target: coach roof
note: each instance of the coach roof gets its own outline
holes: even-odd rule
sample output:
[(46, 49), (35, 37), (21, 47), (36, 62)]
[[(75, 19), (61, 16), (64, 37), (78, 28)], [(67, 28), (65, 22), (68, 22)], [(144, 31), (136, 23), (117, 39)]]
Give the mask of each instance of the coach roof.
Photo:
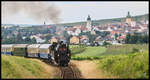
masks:
[(42, 44), (41, 43), (40, 48), (48, 48), (53, 44)]
[(16, 44), (15, 43), (14, 48), (23, 48), (27, 47), (28, 44)]
[(27, 47), (29, 48), (39, 48), (40, 44), (32, 44)]
[(3, 44), (0, 46), (7, 48), (12, 48), (13, 46), (13, 44)]

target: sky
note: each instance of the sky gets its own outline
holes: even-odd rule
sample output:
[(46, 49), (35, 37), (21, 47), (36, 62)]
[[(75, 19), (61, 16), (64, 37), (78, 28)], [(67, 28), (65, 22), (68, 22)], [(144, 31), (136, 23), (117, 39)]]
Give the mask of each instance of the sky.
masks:
[[(80, 2), (74, 1), (69, 1), (71, 2), (66, 1), (62, 2), (64, 1), (59, 2), (59, 1), (52, 1), (50, 2), (46, 2), (47, 5), (54, 4), (60, 12), (59, 17), (60, 21), (57, 23), (66, 23), (75, 22), (86, 21), (88, 15), (90, 15), (92, 20), (109, 19), (113, 18), (126, 17), (128, 11), (130, 11), (131, 16), (141, 15), (149, 13), (149, 2), (139, 1), (131, 1), (127, 2), (120, 1), (122, 2), (112, 1), (106, 2), (102, 1), (92, 2), (78, 1)], [(44, 20), (42, 18), (40, 21), (36, 21), (36, 20), (29, 17), (24, 13), (23, 12), (12, 16), (10, 15), (6, 15), (6, 13), (5, 12), (5, 17), (3, 12), (4, 8), (2, 4), (2, 24), (43, 24)], [(46, 21), (46, 24), (54, 24), (54, 22), (50, 21)], [(4, 10), (7, 12), (8, 9)]]

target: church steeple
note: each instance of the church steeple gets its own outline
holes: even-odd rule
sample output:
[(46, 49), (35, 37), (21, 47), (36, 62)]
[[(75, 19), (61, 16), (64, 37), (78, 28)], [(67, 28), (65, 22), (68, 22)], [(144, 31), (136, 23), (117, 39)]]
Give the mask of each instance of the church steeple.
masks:
[(87, 20), (91, 20), (90, 16), (89, 14)]
[(87, 20), (87, 25), (86, 26), (89, 32), (90, 31), (91, 31), (92, 22), (89, 14)]
[(127, 18), (131, 18), (130, 12), (128, 10), (128, 13)]
[(44, 20), (44, 26), (46, 24)]
[(129, 24), (132, 22), (131, 16), (129, 10), (128, 13), (126, 17), (126, 21), (125, 22)]

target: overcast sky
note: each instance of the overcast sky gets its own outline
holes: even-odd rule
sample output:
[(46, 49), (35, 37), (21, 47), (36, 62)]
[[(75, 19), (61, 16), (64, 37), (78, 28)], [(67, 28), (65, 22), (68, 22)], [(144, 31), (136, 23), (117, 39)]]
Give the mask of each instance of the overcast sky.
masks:
[[(149, 13), (148, 9), (149, 7), (149, 3), (147, 2), (141, 2), (143, 1), (136, 2), (138, 1), (130, 2), (125, 1), (127, 2), (120, 1), (122, 2), (113, 1), (115, 2), (106, 1), (108, 2), (101, 1), (97, 2), (76, 2), (71, 1), (71, 2), (66, 1), (62, 2), (56, 2), (52, 1), (54, 2), (46, 2), (48, 6), (49, 5), (52, 3), (55, 4), (60, 12), (59, 19), (60, 17), (60, 22), (58, 23), (65, 23), (74, 22), (85, 21), (89, 13), (90, 17), (91, 15), (92, 20), (105, 19), (115, 18), (124, 17), (126, 16), (128, 11), (130, 11), (131, 16), (133, 16), (145, 14)], [(5, 15), (2, 11), (2, 24), (41, 24), (45, 21), (42, 20), (42, 18), (40, 22), (33, 19), (27, 16), (23, 13), (19, 13), (15, 15), (8, 15), (7, 12), (8, 9), (5, 9), (6, 8), (2, 5), (3, 12), (4, 8), (6, 12)], [(46, 21), (47, 24), (53, 24), (53, 22), (51, 21)]]

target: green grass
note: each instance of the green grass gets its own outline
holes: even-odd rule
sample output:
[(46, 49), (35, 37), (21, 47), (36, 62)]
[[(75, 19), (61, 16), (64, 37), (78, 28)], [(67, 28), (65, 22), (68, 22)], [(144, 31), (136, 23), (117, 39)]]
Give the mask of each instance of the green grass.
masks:
[(101, 59), (105, 57), (110, 56), (122, 54), (126, 54), (126, 55), (130, 53), (138, 52), (146, 50), (147, 52), (148, 50), (148, 46), (149, 48), (148, 44), (124, 44), (122, 45), (112, 45), (105, 47), (100, 47), (102, 46), (98, 47), (93, 47), (89, 46), (84, 49), (80, 48), (81, 47), (77, 45), (73, 45), (69, 46), (71, 47), (71, 50), (73, 54), (71, 58), (71, 59), (76, 60), (85, 60), (89, 59), (87, 60)]
[(79, 54), (86, 50), (86, 46), (80, 45), (70, 45), (71, 53), (72, 56), (78, 54)]
[(28, 59), (23, 57), (11, 56), (2, 55), (1, 65), (2, 75), (1, 73), (2, 78), (50, 78), (51, 76), (50, 72), (49, 72), (46, 70), (45, 69), (43, 65), (40, 65), (40, 62), (36, 60), (32, 59)]
[(106, 48), (104, 47), (91, 47), (89, 46), (85, 48), (87, 49), (83, 52), (79, 54), (74, 55), (76, 56), (98, 56), (102, 53), (106, 51)]
[(93, 47), (89, 46), (87, 47), (86, 48), (83, 52), (79, 53), (81, 54), (76, 54), (72, 56), (71, 57), (72, 60), (90, 60), (101, 59), (105, 57), (103, 56), (99, 56), (100, 54), (106, 51), (106, 48), (104, 47)]
[(108, 46), (106, 51), (105, 52), (101, 54), (101, 56), (106, 55), (112, 55), (125, 54), (131, 53), (135, 50), (133, 49), (138, 49), (139, 51), (142, 50), (148, 50), (148, 44), (125, 44), (121, 45), (112, 45)]
[(71, 59), (74, 60), (97, 60), (105, 58), (107, 56), (72, 56)]
[(142, 51), (144, 52), (139, 53), (141, 52), (137, 52), (133, 54), (133, 53), (125, 55), (125, 54), (116, 55), (112, 56), (108, 56), (100, 60), (99, 61), (99, 69), (103, 70), (105, 73), (105, 71), (109, 73), (110, 74), (118, 76), (121, 78), (135, 78), (133, 79), (142, 78), (149, 78), (149, 55), (148, 51)]

